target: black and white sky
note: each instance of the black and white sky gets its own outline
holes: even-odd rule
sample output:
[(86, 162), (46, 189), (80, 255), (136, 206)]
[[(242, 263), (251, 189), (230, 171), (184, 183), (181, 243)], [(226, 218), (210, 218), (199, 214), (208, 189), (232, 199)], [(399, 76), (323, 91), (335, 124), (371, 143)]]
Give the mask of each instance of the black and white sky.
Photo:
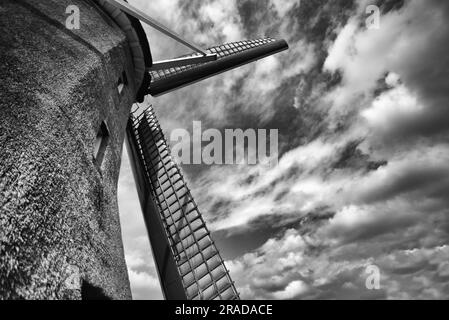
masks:
[[(201, 121), (204, 128), (252, 128), (279, 129), (279, 164), (271, 169), (263, 166), (182, 166), (189, 184), (242, 297), (248, 299), (449, 299), (449, 2), (445, 0), (301, 0), (128, 0), (132, 4), (147, 12), (197, 44), (207, 47), (226, 42), (263, 37), (285, 38), (291, 47), (288, 51), (158, 98), (148, 98), (145, 104), (153, 104), (165, 133), (177, 128), (191, 130), (193, 121)], [(125, 149), (118, 191), (126, 256), (134, 299), (160, 299), (161, 293)], [(189, 53), (188, 49), (146, 27), (154, 60), (166, 59)], [(366, 6), (376, 4), (381, 8), (380, 29), (366, 29)], [(381, 273), (380, 290), (368, 290), (365, 285), (368, 265), (376, 265)]]

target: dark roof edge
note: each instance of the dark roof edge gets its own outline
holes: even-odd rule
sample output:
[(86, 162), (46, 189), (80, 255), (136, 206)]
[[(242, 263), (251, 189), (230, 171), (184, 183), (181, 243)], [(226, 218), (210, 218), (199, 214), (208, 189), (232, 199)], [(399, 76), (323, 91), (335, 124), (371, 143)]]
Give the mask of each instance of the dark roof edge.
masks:
[[(126, 14), (132, 25), (139, 39), (140, 44), (144, 55), (145, 64), (146, 68), (150, 68), (153, 63), (151, 51), (148, 39), (146, 34), (140, 21), (136, 18), (128, 14)], [(145, 96), (147, 93), (147, 89), (151, 82), (151, 77), (149, 73), (145, 72), (144, 78), (140, 87), (137, 92), (136, 97), (136, 101), (140, 103), (144, 101)]]

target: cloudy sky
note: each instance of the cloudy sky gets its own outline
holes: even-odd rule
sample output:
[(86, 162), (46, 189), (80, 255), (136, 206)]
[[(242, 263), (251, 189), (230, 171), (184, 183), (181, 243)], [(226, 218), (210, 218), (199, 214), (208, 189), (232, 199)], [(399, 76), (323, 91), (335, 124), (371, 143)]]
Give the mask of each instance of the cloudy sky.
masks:
[[(286, 39), (290, 46), (288, 51), (158, 98), (148, 98), (145, 104), (152, 104), (166, 133), (179, 127), (191, 131), (193, 121), (202, 121), (203, 128), (252, 128), (279, 129), (279, 164), (271, 169), (263, 166), (183, 166), (188, 182), (230, 270), (243, 299), (334, 299), (345, 298), (410, 299), (449, 299), (449, 23), (449, 2), (444, 0), (375, 1), (321, 0), (204, 0), (191, 1), (171, 0), (129, 0), (132, 4), (144, 10), (203, 47), (234, 41), (268, 36)], [(119, 186), (119, 197), (126, 255), (134, 299), (159, 299), (161, 294), (125, 149)], [(190, 51), (146, 27), (155, 61), (178, 56)], [(381, 9), (380, 29), (366, 29), (366, 6), (377, 4)], [(367, 290), (365, 283), (369, 265), (378, 266), (381, 276), (379, 290)]]

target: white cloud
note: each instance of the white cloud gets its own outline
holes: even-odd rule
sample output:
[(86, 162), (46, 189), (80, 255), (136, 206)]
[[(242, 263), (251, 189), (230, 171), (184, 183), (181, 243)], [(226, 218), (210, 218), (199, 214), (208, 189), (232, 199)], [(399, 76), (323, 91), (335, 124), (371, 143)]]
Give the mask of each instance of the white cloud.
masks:
[(308, 289), (308, 286), (303, 282), (299, 280), (298, 280), (290, 282), (285, 289), (281, 291), (274, 292), (273, 294), (274, 298), (281, 300), (286, 300), (295, 298), (295, 297), (305, 293)]
[(133, 295), (133, 299), (138, 300), (159, 300), (163, 298), (160, 294), (160, 287), (158, 279), (144, 272), (139, 272), (132, 270), (128, 271), (132, 291)]
[(396, 87), (400, 82), (400, 76), (398, 74), (391, 72), (389, 72), (385, 80), (386, 84), (391, 87)]
[(285, 16), (295, 5), (300, 6), (301, 4), (301, 0), (270, 0), (270, 1), (275, 8), (280, 17), (280, 18), (284, 18)]
[[(343, 75), (342, 85), (328, 95), (328, 99), (333, 105), (337, 113), (347, 109), (360, 108), (363, 101), (361, 97), (368, 95), (377, 85), (377, 81), (386, 73), (390, 72), (390, 76), (387, 81), (392, 80), (391, 76), (400, 77), (407, 88), (423, 84), (420, 76), (425, 74), (434, 81), (441, 79), (441, 75), (433, 70), (433, 65), (427, 62), (444, 55), (441, 48), (445, 45), (444, 35), (448, 30), (444, 15), (445, 5), (441, 4), (441, 8), (433, 3), (429, 5), (421, 1), (411, 1), (406, 3), (405, 8), (400, 11), (394, 11), (381, 16), (381, 28), (377, 30), (369, 30), (365, 28), (359, 28), (359, 20), (355, 17), (350, 19), (330, 48), (325, 64), (323, 69), (331, 71), (341, 70)], [(434, 58), (428, 57), (430, 51)], [(429, 104), (428, 108), (436, 108)]]
[(369, 126), (377, 133), (390, 135), (401, 131), (401, 128), (408, 126), (413, 126), (413, 123), (419, 121), (426, 112), (425, 108), (415, 95), (413, 95), (405, 86), (400, 86), (383, 94), (372, 103), (371, 107), (361, 112), (362, 118), (366, 120), (368, 126)]
[(224, 41), (227, 42), (240, 41), (243, 37), (243, 27), (239, 18), (240, 16), (237, 9), (236, 1), (232, 0), (226, 2), (220, 1), (213, 1), (205, 4), (200, 7), (199, 13), (202, 17), (202, 20), (209, 20), (213, 23), (213, 27), (208, 31), (211, 32), (221, 34), (224, 36)]

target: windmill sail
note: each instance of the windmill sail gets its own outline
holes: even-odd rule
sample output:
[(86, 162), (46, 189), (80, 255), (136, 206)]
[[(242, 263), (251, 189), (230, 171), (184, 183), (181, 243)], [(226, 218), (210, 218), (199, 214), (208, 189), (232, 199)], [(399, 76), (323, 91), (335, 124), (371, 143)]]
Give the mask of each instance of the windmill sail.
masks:
[[(210, 48), (206, 50), (208, 54), (217, 54), (217, 60), (203, 63), (188, 65), (161, 70), (150, 70), (149, 72), (152, 79), (148, 91), (152, 96), (158, 96), (208, 78), (218, 74), (279, 52), (288, 49), (288, 44), (283, 40), (277, 40), (270, 38), (263, 38), (265, 39), (248, 40), (224, 44)], [(182, 57), (198, 57), (202, 54), (196, 53), (191, 55)]]
[[(163, 292), (166, 299), (181, 299), (204, 300), (221, 299), (226, 300), (239, 299), (239, 295), (207, 228), (204, 220), (185, 182), (180, 169), (171, 158), (170, 151), (152, 107), (137, 117), (131, 116), (127, 130), (127, 139), (132, 167), (147, 228)], [(197, 53), (157, 63), (146, 70), (151, 81), (146, 93), (156, 96), (169, 92), (287, 49), (286, 41), (267, 38), (255, 40), (240, 41), (210, 48), (203, 53)]]
[(202, 216), (183, 177), (181, 170), (174, 162), (171, 156), (170, 151), (152, 107), (138, 117), (132, 117), (128, 127), (128, 140), (134, 165), (134, 171), (138, 182), (139, 194), (156, 262), (166, 299), (180, 299), (205, 300), (220, 299), (225, 300), (238, 299), (239, 296), (221, 257), (213, 241)]

